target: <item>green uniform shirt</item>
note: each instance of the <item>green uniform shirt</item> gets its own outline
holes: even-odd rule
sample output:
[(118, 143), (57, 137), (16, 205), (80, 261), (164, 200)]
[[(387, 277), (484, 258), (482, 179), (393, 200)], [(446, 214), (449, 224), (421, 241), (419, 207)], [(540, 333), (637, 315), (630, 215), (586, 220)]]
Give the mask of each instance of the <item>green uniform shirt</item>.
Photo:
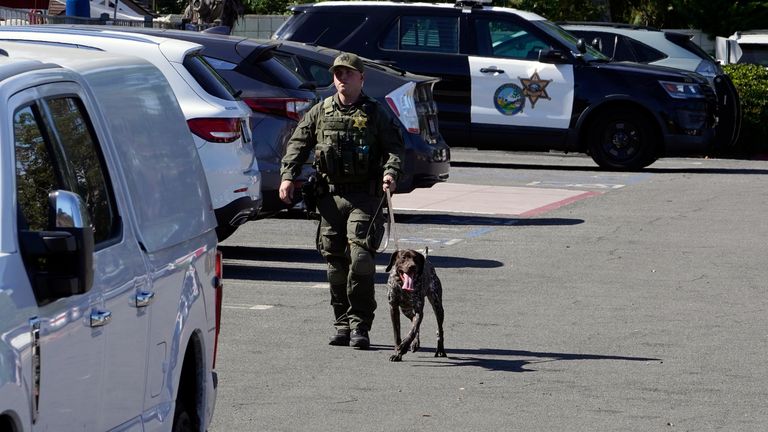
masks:
[[(397, 181), (402, 171), (402, 155), (404, 151), (404, 145), (400, 129), (393, 118), (379, 103), (363, 93), (355, 104), (345, 107), (340, 103), (337, 94), (332, 97), (332, 105), (334, 110), (350, 117), (364, 110), (363, 105), (367, 102), (372, 108), (373, 113), (368, 113), (373, 120), (366, 127), (372, 128), (372, 136), (376, 137), (376, 143), (367, 143), (371, 146), (377, 146), (378, 153), (382, 156), (383, 165), (379, 166), (375, 165), (371, 167), (371, 180), (380, 180), (384, 175), (389, 174)], [(288, 143), (285, 155), (282, 160), (281, 180), (294, 180), (301, 172), (302, 165), (307, 161), (310, 154), (317, 143), (317, 137), (322, 133), (317, 129), (325, 114), (322, 100), (314, 106), (306, 113), (297, 126)], [(381, 177), (375, 177), (376, 172), (381, 172)]]

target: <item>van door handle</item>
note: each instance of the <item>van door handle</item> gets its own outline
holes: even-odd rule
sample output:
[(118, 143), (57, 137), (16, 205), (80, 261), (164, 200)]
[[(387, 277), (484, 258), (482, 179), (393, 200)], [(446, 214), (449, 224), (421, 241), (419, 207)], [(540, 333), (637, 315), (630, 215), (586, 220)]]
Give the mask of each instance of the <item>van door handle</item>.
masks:
[(498, 68), (494, 66), (495, 67), (485, 68), (481, 68), (480, 71), (482, 73), (491, 73), (502, 74), (506, 72), (502, 69), (498, 69)]
[(154, 299), (155, 293), (148, 291), (140, 291), (135, 297), (135, 304), (137, 308), (147, 307)]
[(103, 326), (107, 324), (111, 321), (111, 317), (112, 313), (109, 311), (101, 311), (95, 310), (91, 312), (90, 319), (90, 327), (99, 327)]

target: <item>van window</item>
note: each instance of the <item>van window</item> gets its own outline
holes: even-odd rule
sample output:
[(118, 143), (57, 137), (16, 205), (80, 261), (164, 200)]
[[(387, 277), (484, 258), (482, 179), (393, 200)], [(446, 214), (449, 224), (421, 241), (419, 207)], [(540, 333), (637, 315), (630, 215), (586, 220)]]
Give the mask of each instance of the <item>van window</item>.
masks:
[(458, 53), (459, 22), (457, 17), (419, 16), (402, 16), (399, 20), (395, 21), (380, 44), (382, 49), (398, 50), (421, 51), (444, 53)]
[(91, 125), (80, 100), (74, 96), (50, 98), (18, 109), (14, 115), (14, 134), (16, 161), (17, 190), (20, 213), (29, 229), (36, 230), (51, 229), (47, 226), (49, 205), (48, 194), (57, 189), (72, 191), (82, 197), (88, 209), (97, 245), (117, 236), (118, 220), (104, 165)]
[(183, 64), (196, 81), (208, 94), (224, 100), (235, 101), (235, 91), (216, 71), (201, 55), (190, 55), (184, 58)]

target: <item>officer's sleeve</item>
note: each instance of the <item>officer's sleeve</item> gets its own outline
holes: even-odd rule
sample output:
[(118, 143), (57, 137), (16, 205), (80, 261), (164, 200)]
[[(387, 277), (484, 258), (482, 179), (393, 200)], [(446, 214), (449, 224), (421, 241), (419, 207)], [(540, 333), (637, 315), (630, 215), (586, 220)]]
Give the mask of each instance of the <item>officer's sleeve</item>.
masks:
[(379, 109), (378, 123), (379, 137), (382, 146), (384, 162), (383, 168), (384, 170), (383, 175), (390, 174), (397, 181), (402, 173), (402, 161), (405, 152), (404, 143), (400, 126), (397, 124), (395, 119), (380, 105), (378, 105)]
[(314, 147), (316, 143), (316, 120), (319, 112), (319, 108), (322, 104), (318, 103), (307, 112), (299, 122), (287, 145), (286, 151), (281, 162), (281, 180), (293, 180), (301, 174), (303, 164), (308, 160), (310, 152)]

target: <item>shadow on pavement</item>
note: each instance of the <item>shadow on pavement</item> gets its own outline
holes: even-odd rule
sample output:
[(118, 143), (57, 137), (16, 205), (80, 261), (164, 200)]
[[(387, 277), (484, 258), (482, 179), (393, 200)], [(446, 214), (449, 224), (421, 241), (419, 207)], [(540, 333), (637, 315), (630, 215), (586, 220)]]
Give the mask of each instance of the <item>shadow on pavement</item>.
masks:
[(564, 226), (577, 225), (585, 222), (581, 219), (559, 218), (525, 218), (471, 215), (441, 214), (422, 213), (412, 214), (395, 213), (395, 223), (410, 224), (458, 225), (499, 226)]
[[(434, 353), (434, 348), (422, 347), (420, 351), (414, 354), (410, 353), (402, 359), (407, 362), (408, 356), (419, 360), (418, 366), (443, 367), (454, 367), (458, 366), (481, 367), (490, 371), (517, 372), (533, 372), (537, 370), (525, 368), (527, 366), (533, 364), (557, 361), (582, 360), (603, 360), (648, 362), (661, 360), (656, 358), (634, 357), (590, 354), (562, 353), (535, 352), (520, 350), (488, 349), (455, 349), (445, 348), (449, 357), (442, 359), (430, 357), (425, 362), (423, 354), (419, 357), (421, 353)], [(512, 357), (534, 358), (534, 360), (529, 359), (505, 358), (487, 358), (479, 356)]]
[[(274, 248), (239, 246), (220, 246), (219, 248), (223, 253), (225, 260), (243, 260), (265, 262), (272, 262), (295, 263), (295, 267), (278, 267), (229, 263), (225, 261), (224, 266), (224, 272), (225, 278), (248, 280), (269, 280), (283, 282), (309, 282), (324, 283), (328, 281), (325, 269), (312, 269), (304, 268), (303, 264), (324, 264), (325, 261), (315, 249), (285, 248)], [(435, 255), (431, 252), (430, 259), (436, 268), (495, 268), (502, 267), (504, 263), (494, 260), (458, 257)], [(377, 255), (376, 264), (380, 266), (386, 266), (389, 262), (392, 251), (388, 250)], [(386, 283), (387, 273), (379, 272), (376, 275), (376, 283), (382, 284)]]

